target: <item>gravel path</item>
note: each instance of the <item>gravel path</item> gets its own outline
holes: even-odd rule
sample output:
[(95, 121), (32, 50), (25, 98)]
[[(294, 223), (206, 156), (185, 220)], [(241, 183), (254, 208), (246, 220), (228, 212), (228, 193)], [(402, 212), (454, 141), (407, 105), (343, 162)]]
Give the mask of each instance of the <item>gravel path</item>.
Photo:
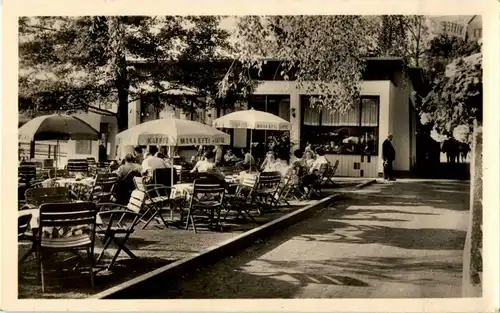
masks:
[(345, 199), (319, 212), (313, 217), (291, 227), (279, 234), (215, 265), (196, 271), (178, 281), (165, 283), (152, 298), (393, 298), (460, 297), (461, 287), (462, 253), (465, 238), (468, 212), (469, 184), (465, 182), (446, 181), (402, 180), (388, 184), (377, 184), (358, 192), (346, 194)]

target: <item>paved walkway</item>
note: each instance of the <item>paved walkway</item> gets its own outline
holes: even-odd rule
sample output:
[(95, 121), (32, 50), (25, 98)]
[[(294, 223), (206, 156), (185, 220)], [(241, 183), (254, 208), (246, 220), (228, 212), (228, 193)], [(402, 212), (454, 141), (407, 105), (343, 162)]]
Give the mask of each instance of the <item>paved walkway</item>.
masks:
[(411, 298), (434, 297), (460, 297), (461, 289), (462, 252), (466, 231), (469, 195), (467, 182), (449, 181), (400, 180), (394, 183), (377, 184), (360, 191), (346, 194), (345, 199), (319, 212), (315, 216), (289, 228), (265, 242), (256, 245), (233, 257), (184, 277), (182, 281), (168, 283), (156, 294), (151, 296), (157, 298)]

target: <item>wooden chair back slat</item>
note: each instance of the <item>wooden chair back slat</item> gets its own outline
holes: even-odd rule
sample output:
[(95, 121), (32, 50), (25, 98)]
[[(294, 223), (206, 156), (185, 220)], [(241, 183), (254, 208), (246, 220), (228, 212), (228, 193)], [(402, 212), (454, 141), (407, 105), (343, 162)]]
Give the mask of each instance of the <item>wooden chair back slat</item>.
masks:
[(28, 182), (36, 178), (36, 166), (35, 164), (31, 164), (23, 163), (25, 164), (21, 164), (18, 168), (18, 176), (23, 180), (27, 182)]
[(318, 169), (318, 174), (321, 176), (326, 174), (328, 170), (329, 166), (327, 163), (323, 163), (322, 165), (321, 163), (319, 170)]
[(205, 178), (195, 179), (193, 190), (193, 195), (192, 200), (198, 202), (202, 202), (211, 201), (213, 206), (221, 205), (224, 197), (225, 189), (222, 184), (211, 179)]
[(236, 170), (235, 167), (227, 166), (223, 166), (225, 167), (221, 167), (220, 170), (224, 175), (232, 175), (235, 171)]
[(40, 205), (40, 227), (55, 227), (78, 226), (82, 226), (91, 224), (95, 224), (97, 209), (95, 203), (91, 202), (66, 202), (62, 203), (48, 203)]
[[(49, 178), (53, 179), (54, 178), (67, 178), (69, 175), (68, 170), (64, 169), (56, 169), (54, 168), (49, 170)], [(57, 177), (56, 175), (57, 173)]]
[(32, 216), (32, 214), (27, 214), (25, 215), (20, 215), (18, 218), (18, 236), (22, 236), (27, 230), (29, 227)]
[(67, 187), (48, 187), (46, 188), (31, 188), (25, 191), (25, 195), (26, 203), (33, 205), (38, 206), (45, 203), (52, 203), (65, 202), (69, 201), (69, 191)]
[(146, 191), (146, 186), (142, 178), (143, 177), (134, 177), (133, 180), (137, 190), (144, 192)]
[(192, 183), (195, 179), (195, 175), (192, 173), (190, 173), (190, 170), (181, 170), (181, 175), (180, 179), (182, 183)]
[(144, 192), (138, 190), (134, 190), (131, 195), (129, 202), (127, 205), (127, 208), (137, 213), (141, 211), (145, 200), (145, 196), (146, 196)]
[(69, 161), (68, 159), (67, 168), (68, 172), (81, 172), (85, 173), (88, 172), (88, 164), (86, 159), (70, 159)]
[(336, 160), (334, 165), (331, 167), (330, 171), (330, 175), (333, 176), (334, 176), (339, 165), (339, 160)]
[(155, 169), (153, 172), (153, 180), (154, 184), (158, 184), (170, 187), (174, 184), (178, 182), (178, 178), (177, 171), (173, 168), (164, 168), (160, 169)]

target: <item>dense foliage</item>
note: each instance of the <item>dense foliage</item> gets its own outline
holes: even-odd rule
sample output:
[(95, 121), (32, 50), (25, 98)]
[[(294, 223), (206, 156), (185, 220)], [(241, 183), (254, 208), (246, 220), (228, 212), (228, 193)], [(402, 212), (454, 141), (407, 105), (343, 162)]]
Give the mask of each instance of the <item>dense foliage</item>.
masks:
[(483, 105), (482, 100), (482, 56), (479, 54), (466, 58), (460, 58), (451, 64), (450, 73), (443, 75), (436, 79), (432, 90), (425, 98), (420, 109), (421, 111), (422, 122), (425, 124), (431, 123), (436, 131), (441, 134), (446, 134), (453, 135), (456, 139), (466, 142), (470, 142), (472, 130), (476, 123), (481, 124), (482, 122)]
[[(56, 110), (89, 110), (102, 114), (117, 115), (119, 130), (127, 128), (128, 102), (139, 97), (153, 96), (160, 107), (166, 103), (193, 109), (222, 104), (222, 99), (217, 99), (218, 83), (227, 71), (229, 64), (223, 62), (213, 63), (214, 59), (219, 61), (231, 52), (228, 42), (229, 32), (219, 28), (220, 17), (210, 16), (157, 16), (88, 16), (84, 17), (23, 17), (19, 19), (20, 42), (19, 46), (20, 68), (19, 90), (20, 110), (27, 111)], [(225, 105), (239, 97), (239, 91), (230, 93), (225, 100)], [(118, 113), (108, 111), (111, 103), (118, 103)], [(139, 65), (132, 65), (130, 60), (140, 60)], [(140, 70), (140, 64), (147, 64), (147, 70)], [(186, 91), (171, 97), (172, 91)], [(245, 89), (240, 82), (238, 90)]]
[[(247, 69), (261, 69), (267, 58), (281, 60), (280, 75), (286, 79), (293, 79), (299, 88), (316, 95), (312, 105), (327, 107), (333, 111), (347, 112), (360, 94), (360, 85), (365, 67), (365, 57), (370, 56), (398, 56), (409, 62), (417, 63), (424, 50), (421, 41), (427, 33), (425, 19), (420, 16), (375, 16), (320, 15), (316, 16), (249, 16), (239, 17), (237, 25), (238, 51), (238, 59)], [(224, 94), (229, 89), (227, 84), (222, 84), (221, 93)]]

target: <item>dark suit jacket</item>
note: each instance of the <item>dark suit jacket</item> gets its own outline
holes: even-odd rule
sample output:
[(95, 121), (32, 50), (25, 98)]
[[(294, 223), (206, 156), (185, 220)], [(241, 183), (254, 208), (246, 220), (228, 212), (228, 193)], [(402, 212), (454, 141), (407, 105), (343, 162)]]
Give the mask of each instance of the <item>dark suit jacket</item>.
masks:
[(383, 142), (382, 149), (382, 154), (383, 160), (394, 161), (395, 159), (395, 150), (391, 142), (387, 139)]

